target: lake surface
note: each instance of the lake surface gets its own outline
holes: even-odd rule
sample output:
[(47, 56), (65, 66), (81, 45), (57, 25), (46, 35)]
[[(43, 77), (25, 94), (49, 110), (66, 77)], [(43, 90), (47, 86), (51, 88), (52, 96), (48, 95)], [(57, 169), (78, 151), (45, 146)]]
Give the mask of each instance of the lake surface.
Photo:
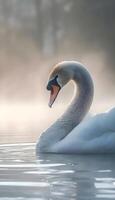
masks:
[(104, 200), (115, 199), (115, 155), (54, 155), (56, 154), (35, 155), (35, 144), (31, 144), (27, 144), (7, 145), (0, 145), (0, 200), (63, 200), (100, 200)]

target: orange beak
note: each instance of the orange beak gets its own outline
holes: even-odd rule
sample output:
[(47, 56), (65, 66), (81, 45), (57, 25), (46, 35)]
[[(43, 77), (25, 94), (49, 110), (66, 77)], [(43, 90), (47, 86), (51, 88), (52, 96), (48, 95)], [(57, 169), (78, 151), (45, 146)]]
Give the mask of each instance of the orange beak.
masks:
[(57, 85), (52, 85), (52, 87), (50, 95), (50, 100), (48, 105), (50, 106), (48, 107), (52, 107), (52, 106), (60, 90), (60, 87)]

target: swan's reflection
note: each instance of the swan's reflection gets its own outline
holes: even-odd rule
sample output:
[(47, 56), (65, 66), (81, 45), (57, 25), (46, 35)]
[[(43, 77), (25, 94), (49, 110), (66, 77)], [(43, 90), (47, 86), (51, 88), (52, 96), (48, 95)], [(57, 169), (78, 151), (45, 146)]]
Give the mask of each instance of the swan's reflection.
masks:
[[(114, 155), (80, 155), (70, 155), (44, 154), (41, 154), (37, 155), (37, 160), (38, 164), (42, 164), (41, 170), (39, 166), (39, 172), (40, 174), (40, 170), (45, 172), (45, 181), (49, 183), (49, 198), (58, 199), (89, 199), (98, 199), (104, 195), (111, 198), (115, 199), (115, 168)], [(47, 168), (43, 168), (43, 164), (48, 166)]]
[(38, 154), (36, 160), (35, 153), (35, 145), (19, 145), (17, 146), (0, 146), (0, 160), (3, 162), (0, 162), (0, 200), (22, 199), (24, 200), (28, 199), (37, 200), (49, 200), (47, 199), (56, 200), (58, 199), (63, 200), (80, 200), (109, 199), (115, 199), (115, 162), (114, 155), (78, 155)]

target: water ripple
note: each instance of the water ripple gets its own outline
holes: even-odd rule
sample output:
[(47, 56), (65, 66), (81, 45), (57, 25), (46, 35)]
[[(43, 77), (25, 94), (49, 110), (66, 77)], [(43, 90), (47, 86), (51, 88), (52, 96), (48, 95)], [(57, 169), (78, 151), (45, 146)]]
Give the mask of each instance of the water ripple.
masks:
[(114, 155), (78, 155), (54, 155), (50, 154), (44, 155), (35, 155), (35, 145), (31, 144), (16, 144), (12, 145), (0, 145), (0, 200), (57, 200), (93, 200), (104, 200), (115, 199), (115, 162)]
[(21, 187), (45, 187), (49, 186), (49, 184), (44, 182), (18, 182), (14, 181), (16, 182), (12, 182), (8, 181), (10, 182), (0, 182), (0, 186), (9, 186), (18, 187), (16, 186)]

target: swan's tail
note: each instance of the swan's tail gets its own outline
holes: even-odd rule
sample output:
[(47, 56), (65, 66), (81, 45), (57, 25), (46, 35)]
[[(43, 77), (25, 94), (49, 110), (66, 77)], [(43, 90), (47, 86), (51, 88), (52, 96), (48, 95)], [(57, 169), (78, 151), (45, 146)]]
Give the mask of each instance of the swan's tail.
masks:
[(107, 112), (105, 116), (104, 122), (104, 126), (106, 126), (106, 130), (115, 131), (115, 108), (113, 108)]

